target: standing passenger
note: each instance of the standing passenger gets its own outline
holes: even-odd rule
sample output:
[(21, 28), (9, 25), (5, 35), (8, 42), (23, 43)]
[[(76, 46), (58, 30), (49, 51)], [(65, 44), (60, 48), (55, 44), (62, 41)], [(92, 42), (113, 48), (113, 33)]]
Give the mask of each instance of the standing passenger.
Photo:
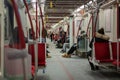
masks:
[(52, 43), (53, 37), (53, 33), (50, 34), (51, 41)]

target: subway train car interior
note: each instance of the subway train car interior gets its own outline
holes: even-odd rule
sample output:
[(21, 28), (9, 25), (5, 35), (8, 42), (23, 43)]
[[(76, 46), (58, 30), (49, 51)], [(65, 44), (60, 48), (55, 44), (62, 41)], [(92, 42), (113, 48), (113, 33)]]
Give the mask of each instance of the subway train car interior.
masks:
[(0, 80), (97, 80), (120, 80), (120, 0), (0, 0)]

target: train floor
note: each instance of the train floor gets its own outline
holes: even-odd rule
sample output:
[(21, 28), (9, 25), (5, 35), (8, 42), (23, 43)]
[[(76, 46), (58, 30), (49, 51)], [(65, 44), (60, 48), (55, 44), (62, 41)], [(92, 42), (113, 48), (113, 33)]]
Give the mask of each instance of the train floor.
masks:
[(74, 55), (70, 58), (65, 58), (61, 57), (62, 53), (60, 53), (60, 50), (62, 49), (58, 49), (54, 46), (56, 45), (48, 39), (47, 42), (49, 44), (49, 48), (47, 49), (51, 52), (49, 53), (52, 57), (51, 58), (47, 58), (46, 63), (47, 61), (47, 65), (45, 69), (45, 73), (43, 73), (42, 69), (39, 69), (37, 75), (38, 80), (97, 80), (95, 79), (100, 80), (120, 80), (120, 73), (113, 71), (105, 70), (91, 71), (89, 64), (86, 58), (82, 58)]

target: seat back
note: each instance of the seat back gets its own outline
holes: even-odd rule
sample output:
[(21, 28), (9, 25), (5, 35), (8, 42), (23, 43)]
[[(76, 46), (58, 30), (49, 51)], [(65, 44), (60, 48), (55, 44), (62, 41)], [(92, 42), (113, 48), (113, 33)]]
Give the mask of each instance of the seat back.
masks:
[[(46, 44), (44, 43), (38, 43), (38, 66), (46, 66)], [(28, 51), (29, 53), (32, 57), (32, 64), (35, 65), (35, 51), (34, 44), (32, 44), (28, 46)]]
[[(117, 42), (113, 42), (111, 43), (112, 49), (113, 59), (116, 60), (117, 58)], [(120, 42), (119, 44), (119, 60), (120, 58)]]
[(110, 52), (109, 47), (109, 43), (101, 42), (95, 42), (94, 45), (95, 56), (96, 60), (101, 60), (110, 59)]

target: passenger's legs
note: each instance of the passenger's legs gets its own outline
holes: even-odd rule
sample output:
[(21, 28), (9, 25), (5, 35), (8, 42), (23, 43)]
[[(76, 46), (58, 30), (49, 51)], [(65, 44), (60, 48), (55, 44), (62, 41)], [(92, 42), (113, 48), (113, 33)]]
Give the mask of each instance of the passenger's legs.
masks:
[[(51, 58), (51, 56), (47, 53), (50, 53), (46, 48), (46, 56), (47, 58)], [(46, 38), (42, 38), (42, 43), (46, 43)], [(46, 47), (47, 49), (47, 46)]]
[(69, 47), (69, 43), (65, 43), (64, 42), (63, 47), (61, 51), (62, 52), (66, 52), (66, 48)]
[(77, 46), (74, 44), (69, 50), (66, 54), (62, 55), (62, 57), (71, 57), (71, 54), (76, 50)]
[(69, 43), (64, 43), (63, 48), (63, 49), (66, 53), (66, 48), (70, 47), (69, 46)]
[(92, 54), (92, 50), (90, 50), (87, 54), (88, 61), (90, 65), (91, 69), (91, 70), (95, 70), (95, 67), (93, 63), (91, 62), (90, 62)]

